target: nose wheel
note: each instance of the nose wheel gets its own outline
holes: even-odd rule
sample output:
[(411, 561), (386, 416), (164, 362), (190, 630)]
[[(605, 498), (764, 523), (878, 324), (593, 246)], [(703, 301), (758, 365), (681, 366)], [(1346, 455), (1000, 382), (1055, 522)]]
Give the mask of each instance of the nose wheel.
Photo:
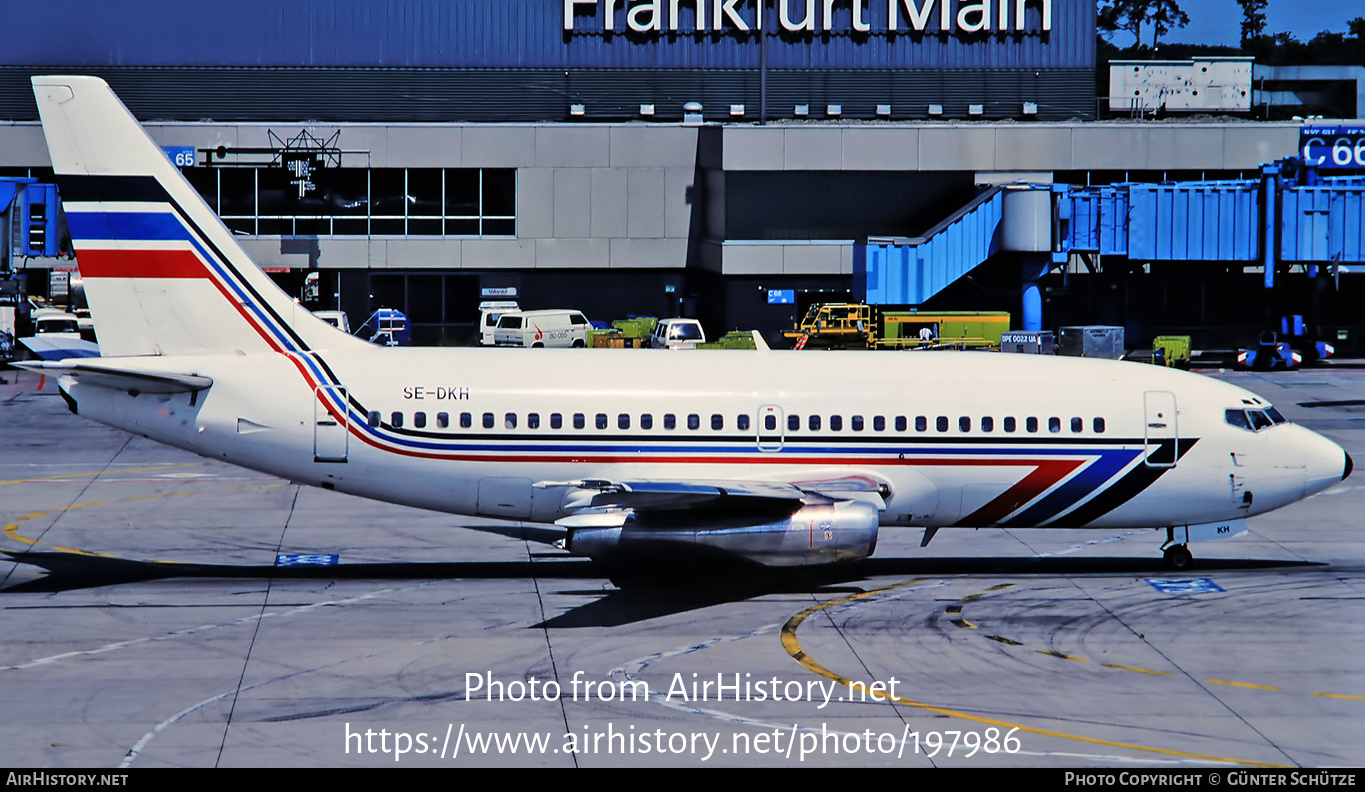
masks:
[(1175, 544), (1165, 548), (1163, 555), (1163, 567), (1172, 571), (1183, 571), (1192, 567), (1193, 557), (1185, 544)]

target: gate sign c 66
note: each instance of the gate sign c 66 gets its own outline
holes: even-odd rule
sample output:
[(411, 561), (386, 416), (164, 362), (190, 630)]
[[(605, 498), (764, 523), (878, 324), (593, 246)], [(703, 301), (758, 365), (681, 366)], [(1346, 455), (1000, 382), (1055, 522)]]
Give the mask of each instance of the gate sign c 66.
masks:
[(1365, 168), (1365, 127), (1355, 126), (1303, 126), (1300, 131), (1300, 153), (1305, 162), (1323, 169), (1346, 168)]

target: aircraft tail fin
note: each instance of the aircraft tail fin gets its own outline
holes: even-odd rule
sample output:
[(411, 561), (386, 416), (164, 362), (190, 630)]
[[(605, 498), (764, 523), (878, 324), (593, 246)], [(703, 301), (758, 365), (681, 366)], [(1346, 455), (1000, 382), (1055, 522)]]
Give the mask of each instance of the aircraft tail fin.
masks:
[(144, 130), (103, 80), (88, 76), (34, 76), (32, 85), (103, 356), (289, 352), (356, 341), (315, 318), (282, 291), (257, 267), (217, 216)]

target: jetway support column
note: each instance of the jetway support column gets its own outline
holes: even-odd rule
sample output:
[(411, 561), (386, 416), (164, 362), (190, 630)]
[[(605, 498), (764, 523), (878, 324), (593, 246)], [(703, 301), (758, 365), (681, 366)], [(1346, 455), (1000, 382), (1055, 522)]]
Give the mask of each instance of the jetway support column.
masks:
[(1051, 268), (1058, 220), (1051, 187), (1046, 185), (1011, 185), (1005, 189), (1000, 236), (1000, 250), (1018, 256), (1021, 268), (1022, 330), (1039, 332), (1042, 328), (1042, 301), (1040, 281)]
[(1047, 254), (1027, 254), (1021, 254), (1022, 310), (1022, 330), (1036, 332), (1042, 330), (1042, 301), (1040, 281), (1051, 269), (1051, 257)]
[(1275, 271), (1279, 256), (1279, 235), (1280, 167), (1277, 163), (1262, 167), (1262, 185), (1263, 193), (1262, 210), (1261, 259), (1264, 275), (1263, 283), (1266, 289), (1274, 289)]

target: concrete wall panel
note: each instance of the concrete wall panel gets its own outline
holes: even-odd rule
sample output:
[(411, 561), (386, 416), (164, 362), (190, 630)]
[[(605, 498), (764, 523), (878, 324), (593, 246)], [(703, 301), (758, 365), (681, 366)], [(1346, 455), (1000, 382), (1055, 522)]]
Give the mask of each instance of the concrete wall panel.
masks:
[(919, 158), (920, 130), (913, 128), (871, 128), (854, 127), (842, 129), (842, 167), (847, 170), (918, 170), (922, 167)]
[(592, 216), (589, 236), (598, 237), (627, 237), (627, 219), (628, 179), (626, 170), (595, 168), (590, 170)]
[(517, 175), (518, 216), (517, 235), (526, 238), (539, 238), (555, 236), (555, 223), (557, 204), (555, 198), (555, 170), (543, 168), (521, 168)]
[(627, 236), (631, 238), (660, 238), (664, 236), (665, 218), (665, 174), (661, 168), (632, 168), (627, 170)]
[(580, 168), (552, 168), (553, 212), (553, 236), (561, 238), (585, 237), (590, 235), (592, 216), (592, 170)]
[(471, 125), (462, 130), (459, 167), (524, 167), (536, 164), (536, 128), (530, 127), (499, 125)]
[(541, 126), (536, 129), (536, 155), (535, 164), (544, 167), (607, 167), (611, 166), (610, 157), (611, 128), (604, 126), (578, 127), (568, 126)]

